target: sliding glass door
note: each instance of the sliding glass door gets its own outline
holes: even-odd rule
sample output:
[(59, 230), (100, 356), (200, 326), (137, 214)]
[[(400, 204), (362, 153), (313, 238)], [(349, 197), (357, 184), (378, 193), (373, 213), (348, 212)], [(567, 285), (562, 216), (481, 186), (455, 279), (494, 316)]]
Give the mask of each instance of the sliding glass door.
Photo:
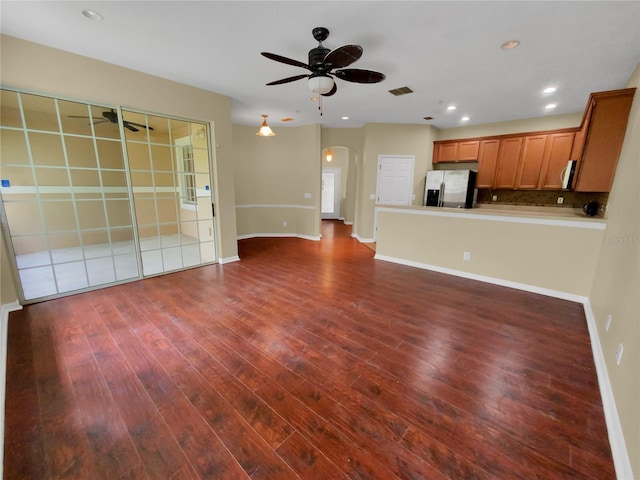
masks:
[(125, 133), (137, 222), (137, 230), (141, 252), (143, 272), (146, 276), (194, 266), (215, 261), (213, 212), (207, 128), (207, 124), (197, 123), (128, 111), (123, 111), (123, 119), (138, 130), (126, 129)]
[(22, 301), (26, 303), (216, 261), (215, 253), (207, 125), (132, 112), (124, 112), (111, 108), (1, 89), (0, 154), (1, 202), (5, 240), (12, 254)]

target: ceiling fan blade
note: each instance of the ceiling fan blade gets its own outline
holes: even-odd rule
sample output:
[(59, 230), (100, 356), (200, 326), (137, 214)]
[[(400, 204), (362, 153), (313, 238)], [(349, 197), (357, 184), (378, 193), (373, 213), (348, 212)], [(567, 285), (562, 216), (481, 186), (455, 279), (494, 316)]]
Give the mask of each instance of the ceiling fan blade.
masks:
[(304, 78), (308, 77), (308, 75), (304, 74), (300, 74), (302, 75), (298, 75), (281, 79), (276, 81), (271, 82), (266, 84), (268, 86), (277, 85), (291, 82)]
[(343, 80), (351, 82), (360, 83), (377, 83), (383, 81), (386, 77), (385, 75), (379, 72), (367, 70), (359, 69), (342, 69), (334, 72), (335, 76)]
[(123, 126), (133, 132), (137, 132), (140, 131), (139, 129), (135, 127), (131, 124), (128, 122), (123, 122)]
[(320, 95), (326, 96), (326, 97), (334, 95), (337, 91), (337, 85), (334, 80), (334, 84), (332, 88), (329, 92)]
[(283, 63), (294, 66), (303, 67), (301, 68), (309, 69), (308, 65), (302, 62), (292, 59), (275, 54), (267, 52), (260, 52), (265, 57), (278, 62)]
[(123, 123), (126, 127), (126, 125), (131, 125), (144, 128), (151, 130), (154, 130), (154, 128), (146, 125), (133, 122), (131, 122), (124, 120)]
[(67, 115), (67, 118), (79, 118), (88, 119), (92, 117), (86, 116), (71, 115)]
[(359, 45), (350, 44), (339, 47), (328, 53), (324, 59), (324, 63), (328, 65), (332, 68), (343, 68), (355, 62), (362, 56), (363, 50)]

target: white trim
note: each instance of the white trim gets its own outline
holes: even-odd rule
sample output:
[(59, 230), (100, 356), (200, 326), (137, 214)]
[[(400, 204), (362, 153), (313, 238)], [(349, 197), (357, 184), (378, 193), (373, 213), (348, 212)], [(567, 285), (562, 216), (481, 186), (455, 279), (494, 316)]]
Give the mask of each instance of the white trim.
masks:
[(376, 213), (383, 212), (402, 214), (433, 216), (500, 222), (530, 224), (590, 229), (601, 230), (605, 230), (607, 224), (603, 221), (586, 219), (584, 220), (577, 220), (529, 217), (509, 214), (501, 215), (480, 213), (476, 211), (474, 213), (461, 211), (457, 209), (445, 210), (433, 210), (428, 207), (416, 208), (402, 208), (376, 207)]
[(617, 478), (621, 480), (630, 480), (634, 478), (628, 452), (609, 377), (607, 368), (598, 334), (595, 318), (588, 297), (560, 291), (543, 288), (527, 284), (510, 281), (422, 263), (376, 254), (374, 259), (410, 266), (507, 287), (581, 303), (584, 309), (587, 323), (598, 382), (612, 455)]
[(375, 239), (371, 238), (363, 238), (358, 235), (359, 234), (353, 233), (352, 232), (351, 236), (359, 241), (359, 242), (364, 243), (375, 243), (376, 241)]
[(240, 235), (236, 237), (238, 240), (254, 238), (263, 238), (267, 237), (276, 238), (298, 238), (315, 241), (321, 241), (321, 236), (314, 236), (306, 235), (291, 233), (254, 233), (252, 234)]
[(475, 274), (463, 271), (417, 262), (377, 254), (373, 257), (376, 259), (437, 272), (484, 282), (530, 292), (558, 298), (572, 301), (580, 303), (584, 303), (588, 298), (584, 296), (536, 286), (482, 275)]
[(222, 265), (233, 262), (240, 261), (240, 257), (236, 255), (237, 256), (222, 258), (220, 258), (219, 263)]
[(315, 206), (301, 205), (293, 205), (271, 204), (247, 204), (245, 205), (236, 205), (236, 209), (260, 208), (285, 208), (300, 209), (304, 209), (315, 210), (316, 208)]
[(599, 338), (595, 317), (592, 310), (588, 297), (583, 304), (588, 327), (601, 397), (612, 455), (617, 478), (621, 480), (634, 478), (631, 464), (613, 393), (604, 356)]
[(6, 376), (8, 341), (8, 322), (9, 312), (16, 311), (23, 309), (16, 299), (15, 303), (5, 304), (1, 305), (0, 320), (0, 409), (1, 407), (0, 416), (0, 478), (3, 478), (4, 430), (5, 407), (6, 389)]

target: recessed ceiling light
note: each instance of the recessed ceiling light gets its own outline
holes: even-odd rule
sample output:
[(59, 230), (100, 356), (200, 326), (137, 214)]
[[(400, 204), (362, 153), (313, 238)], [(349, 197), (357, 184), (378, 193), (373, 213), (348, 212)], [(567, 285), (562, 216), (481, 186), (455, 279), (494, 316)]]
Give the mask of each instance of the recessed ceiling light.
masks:
[(516, 40), (511, 40), (502, 44), (501, 47), (502, 49), (507, 50), (515, 48), (519, 46), (520, 42)]
[(95, 11), (91, 10), (83, 10), (82, 13), (85, 17), (91, 20), (98, 21), (102, 21), (104, 18), (101, 14)]
[(554, 109), (558, 106), (557, 105), (556, 103), (550, 103), (545, 106), (545, 109), (550, 110)]
[(470, 117), (468, 116), (463, 116), (461, 119), (462, 122), (465, 122), (470, 120)]
[(548, 94), (553, 93), (558, 89), (555, 87), (548, 87), (543, 90), (543, 91), (544, 94)]
[(347, 116), (342, 116), (341, 119), (343, 120), (347, 120), (350, 118)]
[(456, 110), (457, 107), (453, 105), (449, 105), (447, 108), (447, 111), (451, 111)]

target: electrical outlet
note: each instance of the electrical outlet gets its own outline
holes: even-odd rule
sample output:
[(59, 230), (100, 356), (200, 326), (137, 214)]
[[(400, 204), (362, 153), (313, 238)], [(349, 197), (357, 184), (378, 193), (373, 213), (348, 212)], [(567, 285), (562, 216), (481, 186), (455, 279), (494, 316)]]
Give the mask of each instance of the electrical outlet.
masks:
[(468, 251), (463, 253), (463, 260), (466, 261), (470, 261), (470, 254), (471, 256), (470, 251), (469, 253)]
[(563, 204), (564, 199), (563, 198), (562, 196), (561, 196), (557, 198), (557, 204)]
[(607, 331), (608, 333), (611, 324), (612, 318), (611, 314), (610, 313), (607, 317), (605, 324), (605, 331)]
[(288, 222), (287, 221), (283, 221), (282, 225), (283, 227), (287, 227), (288, 226)]
[(620, 343), (617, 349), (616, 354), (616, 364), (619, 365), (620, 365), (621, 360), (624, 348), (622, 343)]
[(493, 195), (492, 197), (492, 201), (496, 201), (498, 200), (498, 196), (497, 195)]
[(304, 193), (304, 198), (307, 199), (311, 199), (311, 193)]

